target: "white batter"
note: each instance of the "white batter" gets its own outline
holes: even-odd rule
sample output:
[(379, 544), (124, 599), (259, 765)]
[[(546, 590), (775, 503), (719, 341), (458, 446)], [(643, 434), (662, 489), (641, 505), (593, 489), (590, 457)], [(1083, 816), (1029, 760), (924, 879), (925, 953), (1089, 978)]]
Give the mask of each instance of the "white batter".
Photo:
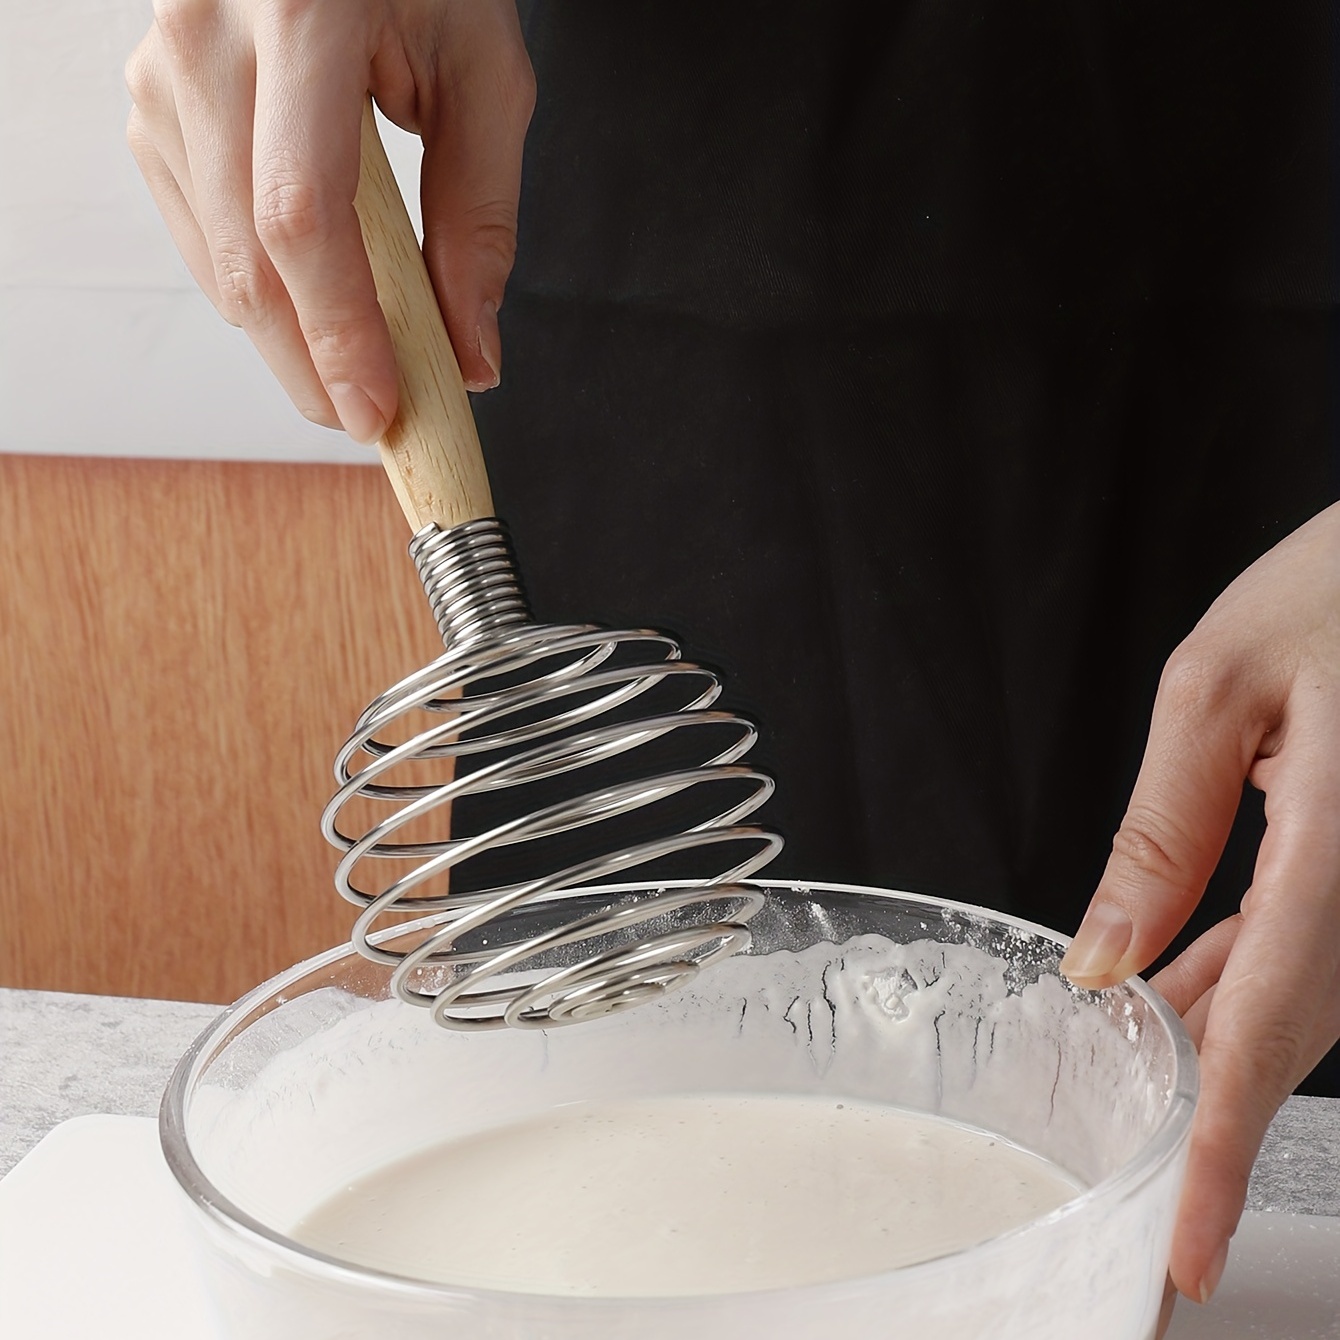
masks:
[(756, 1290), (863, 1276), (953, 1252), (1043, 1215), (1079, 1194), (1079, 1185), (1051, 1164), (987, 1134), (894, 1108), (801, 1097), (695, 1096), (570, 1104), (523, 1123), (444, 1144), (377, 1170), (323, 1201), (290, 1232), (294, 1238), (331, 1255), (405, 1276), (468, 1286), (551, 1294), (658, 1296)]

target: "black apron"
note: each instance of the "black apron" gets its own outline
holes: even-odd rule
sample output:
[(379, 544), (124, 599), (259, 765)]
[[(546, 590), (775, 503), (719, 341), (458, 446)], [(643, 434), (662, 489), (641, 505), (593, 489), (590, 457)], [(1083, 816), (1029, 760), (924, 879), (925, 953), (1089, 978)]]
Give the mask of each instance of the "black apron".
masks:
[[(763, 727), (757, 758), (779, 781), (765, 816), (788, 840), (770, 874), (906, 888), (991, 905), (1070, 932), (1094, 889), (1136, 774), (1161, 664), (1222, 588), (1249, 563), (1339, 494), (1332, 424), (1331, 19), (1326, 3), (1215, 7), (1081, 0), (995, 6), (952, 1), (677, 5), (626, 0), (565, 0), (522, 8), (540, 95), (527, 146), (518, 259), (503, 314), (504, 384), (475, 402), (499, 513), (509, 520), (538, 617), (666, 628), (726, 675), (729, 702)], [(1264, 820), (1251, 792), (1193, 932), (1237, 909)]]

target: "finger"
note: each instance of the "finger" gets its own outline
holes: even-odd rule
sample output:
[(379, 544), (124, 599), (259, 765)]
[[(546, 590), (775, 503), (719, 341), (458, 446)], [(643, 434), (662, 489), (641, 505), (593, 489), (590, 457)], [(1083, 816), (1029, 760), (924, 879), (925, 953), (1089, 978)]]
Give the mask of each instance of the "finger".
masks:
[(1205, 652), (1180, 649), (1166, 667), (1154, 705), (1149, 740), (1132, 796), (1099, 886), (1060, 969), (1076, 983), (1093, 988), (1111, 985), (1141, 970), (1166, 947), (1194, 909), (1221, 855), (1258, 742), (1267, 727), (1258, 708), (1264, 693), (1228, 659)]
[(197, 221), (186, 156), (181, 139), (170, 77), (164, 65), (155, 27), (151, 29), (126, 62), (125, 79), (133, 104), (127, 125), (127, 143), (176, 244), (198, 285), (218, 307), (218, 292), (207, 245)]
[(1178, 1295), (1176, 1288), (1170, 1277), (1166, 1282), (1156, 1334), (1156, 1340), (1163, 1340), (1170, 1324)]
[(1218, 923), (1202, 935), (1170, 964), (1150, 979), (1149, 985), (1161, 994), (1184, 1019), (1187, 1013), (1218, 981), (1243, 924), (1242, 915), (1236, 915)]
[(217, 307), (219, 298), (208, 247), (190, 206), (174, 174), (145, 131), (140, 113), (132, 109), (127, 128), (127, 142), (174, 242), (196, 282)]
[(257, 237), (252, 214), (252, 119), (255, 70), (250, 48), (234, 39), (215, 15), (196, 16), (162, 9), (159, 20), (171, 65), (173, 89), (195, 201), (195, 216), (209, 249), (220, 309), (226, 319), (242, 327), (301, 412), (314, 421), (337, 428), (340, 422), (312, 362), (285, 287)]
[(1245, 1200), (1250, 1171), (1271, 1118), (1338, 1026), (1335, 984), (1340, 973), (1340, 939), (1334, 932), (1340, 901), (1340, 770), (1340, 707), (1338, 703), (1324, 720), (1295, 729), (1287, 764), (1275, 775), (1266, 803), (1268, 827), (1257, 862), (1251, 909), (1227, 961), (1209, 1010), (1201, 1051), (1201, 1094), (1193, 1129), (1186, 1184), (1173, 1249), (1171, 1272), (1181, 1291), (1205, 1299), (1216, 1285)]
[(1194, 1045), (1199, 1050), (1203, 1043), (1204, 1036), (1216, 992), (1216, 986), (1212, 986), (1195, 1001), (1183, 1015), (1183, 1024)]
[(511, 12), (509, 29), (491, 41), (492, 64), (478, 63), (463, 71), (444, 73), (443, 83), (451, 95), (438, 98), (425, 122), (422, 185), (425, 257), (466, 386), (479, 392), (498, 384), (501, 370), (501, 347), (497, 316), (515, 255), (523, 144), (535, 97), (533, 74)]
[(354, 205), (359, 176), (361, 122), (367, 94), (370, 38), (362, 5), (343, 7), (347, 17), (338, 22), (315, 9), (280, 27), (274, 13), (258, 33), (254, 166), (256, 232), (285, 286), (314, 368), (350, 434), (363, 443), (379, 440), (397, 410), (397, 375), (394, 354), (377, 296)]
[(172, 92), (170, 74), (165, 64), (159, 30), (156, 24), (130, 54), (124, 68), (125, 83), (135, 110), (151, 137), (156, 141), (166, 126), (175, 125), (176, 110)]

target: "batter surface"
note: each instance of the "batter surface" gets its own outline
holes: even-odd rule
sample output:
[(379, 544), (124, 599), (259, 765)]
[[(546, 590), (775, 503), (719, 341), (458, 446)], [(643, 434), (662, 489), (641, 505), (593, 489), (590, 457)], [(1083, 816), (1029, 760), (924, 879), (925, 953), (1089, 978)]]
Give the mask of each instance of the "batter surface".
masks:
[(722, 1095), (573, 1104), (521, 1123), (437, 1146), (384, 1166), (335, 1193), (290, 1230), (294, 1238), (331, 1255), (405, 1276), (453, 1284), (549, 1294), (660, 1296), (754, 1290), (851, 1278), (925, 1260), (977, 1243), (1049, 1212), (1080, 1192), (1077, 1183), (1048, 1162), (979, 1131), (893, 1108), (816, 1098)]

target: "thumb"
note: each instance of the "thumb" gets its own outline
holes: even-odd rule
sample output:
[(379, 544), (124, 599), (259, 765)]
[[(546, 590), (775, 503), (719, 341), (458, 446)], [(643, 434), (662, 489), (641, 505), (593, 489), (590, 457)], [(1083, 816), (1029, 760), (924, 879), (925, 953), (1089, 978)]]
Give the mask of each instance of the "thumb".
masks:
[(1255, 719), (1248, 686), (1225, 661), (1183, 648), (1168, 662), (1156, 697), (1147, 747), (1131, 800), (1092, 902), (1060, 968), (1075, 983), (1094, 989), (1114, 984), (1144, 969), (1171, 942), (1197, 904), (1222, 853), (1261, 734), (1250, 725)]
[(438, 99), (424, 130), (424, 156), (421, 181), (425, 258), (466, 388), (476, 392), (498, 385), (501, 369), (501, 348), (497, 316), (515, 254), (523, 143), (534, 103), (534, 82), (528, 59), (519, 43), (491, 49), (487, 60), (453, 72), (450, 95)]

